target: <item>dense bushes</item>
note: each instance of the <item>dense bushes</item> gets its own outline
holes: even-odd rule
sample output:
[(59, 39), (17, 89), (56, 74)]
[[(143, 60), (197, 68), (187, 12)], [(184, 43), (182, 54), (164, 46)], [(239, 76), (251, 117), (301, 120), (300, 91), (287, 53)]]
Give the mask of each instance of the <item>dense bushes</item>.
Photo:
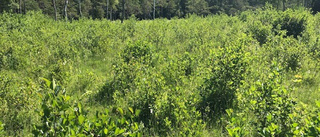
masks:
[[(283, 12), (279, 11), (275, 11), (270, 7), (267, 5), (264, 10), (258, 10), (254, 11), (255, 14), (259, 14), (263, 16), (254, 16), (254, 14), (248, 12), (244, 12), (240, 15), (240, 19), (247, 22), (248, 28), (248, 32), (262, 45), (266, 43), (270, 40), (273, 35), (283, 35), (283, 37), (293, 36), (294, 38), (298, 39), (298, 36), (302, 37), (303, 33), (306, 29), (307, 23), (307, 17), (310, 16), (310, 12), (303, 10), (298, 9), (295, 11), (291, 10), (293, 9), (288, 9), (287, 11)], [(300, 14), (296, 14), (293, 12), (301, 12)], [(280, 32), (280, 31), (284, 31), (285, 32)]]
[[(130, 42), (128, 46), (123, 50), (119, 57), (119, 60), (116, 60), (114, 66), (114, 77), (112, 81), (106, 84), (99, 94), (105, 97), (100, 99), (106, 99), (107, 96), (112, 102), (111, 104), (122, 106), (126, 106), (141, 110), (140, 115), (135, 119), (138, 121), (142, 121), (148, 129), (149, 128), (158, 134), (166, 134), (169, 130), (171, 134), (182, 135), (197, 135), (202, 134), (198, 131), (190, 130), (193, 129), (203, 129), (204, 125), (200, 118), (200, 113), (197, 111), (195, 106), (196, 102), (190, 102), (190, 100), (194, 101), (194, 98), (184, 93), (189, 92), (180, 84), (183, 84), (182, 80), (185, 79), (186, 69), (181, 66), (176, 57), (166, 57), (166, 59), (153, 56), (152, 45), (145, 42), (141, 42)], [(155, 64), (152, 62), (157, 62), (161, 64), (160, 66)], [(182, 94), (185, 98), (179, 98)], [(192, 111), (196, 111), (192, 113), (186, 113)], [(165, 60), (169, 60), (171, 62), (166, 62)]]
[(235, 42), (231, 42), (224, 47), (219, 49), (218, 51), (212, 53), (210, 60), (211, 60), (210, 64), (212, 69), (208, 79), (206, 79), (200, 89), (201, 101), (199, 108), (204, 115), (209, 115), (209, 120), (218, 115), (225, 112), (225, 110), (233, 106), (235, 101), (236, 95), (236, 90), (241, 86), (241, 82), (244, 78), (244, 73), (246, 72), (247, 60), (245, 59), (246, 55), (245, 50), (244, 52), (244, 47), (246, 43), (242, 43), (240, 39), (239, 41)]
[(140, 111), (136, 110), (135, 112), (132, 108), (124, 111), (121, 107), (116, 109), (116, 114), (121, 116), (114, 119), (110, 114), (108, 109), (105, 110), (105, 112), (97, 111), (95, 116), (88, 118), (86, 110), (81, 103), (74, 103), (70, 102), (70, 96), (66, 95), (66, 91), (59, 86), (56, 85), (54, 80), (50, 81), (43, 78), (44, 81), (48, 90), (44, 97), (40, 96), (41, 101), (42, 99), (41, 108), (38, 112), (41, 117), (41, 124), (34, 126), (33, 134), (36, 136), (142, 136), (139, 132), (140, 127), (139, 127), (138, 123), (133, 122), (134, 115), (139, 115)]
[(306, 20), (304, 15), (298, 15), (298, 16), (293, 14), (288, 10), (282, 15), (275, 20), (273, 24), (273, 29), (278, 29), (278, 24), (281, 30), (286, 30), (286, 35), (284, 36), (293, 36), (295, 38), (302, 35), (302, 33), (305, 29), (305, 24)]
[(218, 136), (301, 136), (308, 135), (313, 136), (319, 134), (319, 107), (314, 107), (318, 96), (319, 82), (319, 25), (317, 21), (320, 17), (302, 9), (282, 11), (276, 11), (269, 6), (255, 11), (247, 11), (235, 16), (215, 15), (206, 18), (190, 15), (185, 19), (159, 19), (152, 21), (136, 21), (134, 17), (124, 22), (103, 20), (97, 21), (83, 19), (71, 22), (54, 22), (40, 13), (28, 13), (24, 16), (5, 13), (0, 15), (0, 112), (0, 136), (26, 136), (30, 135), (41, 136), (210, 136), (214, 134)]

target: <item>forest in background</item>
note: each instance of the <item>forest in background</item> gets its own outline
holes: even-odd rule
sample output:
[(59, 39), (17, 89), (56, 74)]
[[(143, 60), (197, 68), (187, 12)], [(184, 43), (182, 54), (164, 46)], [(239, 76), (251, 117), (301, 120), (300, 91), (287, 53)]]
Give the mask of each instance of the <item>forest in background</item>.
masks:
[(238, 12), (250, 9), (253, 10), (262, 7), (267, 3), (272, 4), (277, 10), (284, 10), (288, 8), (305, 7), (310, 8), (315, 12), (319, 11), (320, 5), (320, 0), (0, 0), (0, 12), (5, 12), (26, 13), (27, 11), (36, 10), (36, 11), (41, 10), (45, 14), (49, 15), (57, 19), (78, 19), (81, 17), (96, 19), (100, 19), (104, 18), (112, 20), (122, 19), (126, 19), (133, 15), (139, 19), (169, 18), (176, 17), (184, 17), (188, 14), (206, 15), (210, 14), (225, 13), (229, 15), (233, 15)]

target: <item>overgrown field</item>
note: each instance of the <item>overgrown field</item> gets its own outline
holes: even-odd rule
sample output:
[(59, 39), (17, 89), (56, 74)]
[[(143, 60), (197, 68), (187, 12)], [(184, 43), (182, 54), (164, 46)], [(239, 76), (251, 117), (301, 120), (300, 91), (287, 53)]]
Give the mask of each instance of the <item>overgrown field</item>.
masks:
[(201, 17), (191, 15), (184, 19), (162, 19), (137, 21), (133, 17), (122, 24), (118, 21), (82, 19), (78, 21), (67, 22), (54, 20), (40, 13), (30, 12), (26, 15), (4, 13), (0, 15), (0, 136), (235, 136), (320, 136), (320, 103), (317, 101), (320, 97), (320, 14), (312, 14), (304, 9), (277, 11), (268, 6), (255, 11), (246, 11), (236, 16), (216, 15)]

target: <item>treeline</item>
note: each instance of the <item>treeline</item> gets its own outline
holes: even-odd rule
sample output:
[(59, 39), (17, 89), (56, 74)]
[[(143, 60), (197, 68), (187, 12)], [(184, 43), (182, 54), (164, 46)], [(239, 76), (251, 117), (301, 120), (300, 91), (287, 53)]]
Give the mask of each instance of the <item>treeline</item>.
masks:
[(231, 15), (240, 11), (259, 8), (267, 3), (271, 4), (276, 8), (280, 10), (285, 10), (286, 8), (303, 7), (311, 8), (315, 12), (320, 11), (320, 0), (0, 0), (0, 12), (8, 11), (6, 12), (26, 13), (26, 11), (35, 10), (40, 10), (45, 14), (49, 15), (58, 19), (78, 19), (81, 17), (100, 19), (104, 18), (112, 20), (127, 18), (133, 15), (140, 19), (166, 18), (179, 17), (184, 17), (188, 14), (209, 15), (207, 14), (225, 13)]

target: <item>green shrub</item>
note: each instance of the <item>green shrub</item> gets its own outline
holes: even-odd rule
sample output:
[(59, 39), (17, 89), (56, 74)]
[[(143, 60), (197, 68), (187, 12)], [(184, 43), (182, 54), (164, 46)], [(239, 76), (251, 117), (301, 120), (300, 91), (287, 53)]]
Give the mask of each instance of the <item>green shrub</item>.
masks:
[(288, 91), (282, 87), (276, 82), (280, 80), (275, 78), (277, 73), (274, 74), (270, 74), (270, 81), (263, 83), (257, 83), (256, 86), (252, 86), (253, 97), (257, 99), (251, 100), (252, 109), (257, 117), (257, 121), (256, 123), (258, 133), (263, 136), (283, 136), (287, 134), (290, 130), (290, 123), (289, 114), (292, 113), (293, 107), (296, 103), (288, 96)]
[(4, 125), (0, 120), (0, 135), (3, 136), (5, 135), (4, 126)]
[[(289, 96), (289, 92), (282, 85), (282, 80), (280, 74), (277, 70), (275, 70), (268, 74), (267, 80), (263, 81), (257, 81), (250, 85), (250, 89), (241, 93), (239, 100), (243, 100), (242, 104), (238, 104), (240, 106), (235, 112), (231, 109), (228, 110), (228, 124), (226, 127), (230, 136), (235, 136), (251, 135), (256, 136), (289, 136), (293, 133), (291, 125), (297, 122), (292, 119), (292, 115), (296, 109), (294, 109), (296, 102)], [(251, 126), (252, 130), (247, 126)], [(253, 133), (249, 133), (253, 131)]]
[(10, 47), (6, 50), (7, 49), (2, 49), (2, 51), (0, 51), (0, 70), (3, 69), (10, 69), (14, 70), (18, 69), (20, 65), (20, 61), (16, 58), (15, 52), (12, 47)]
[(253, 38), (257, 39), (257, 40), (261, 46), (262, 45), (265, 44), (268, 40), (268, 39), (272, 34), (272, 27), (270, 25), (264, 24), (260, 21), (259, 20), (255, 21), (251, 24), (248, 25), (248, 29), (251, 34), (252, 32)]
[(279, 26), (281, 30), (286, 30), (286, 34), (285, 37), (289, 36), (293, 36), (294, 38), (298, 38), (298, 36), (302, 36), (302, 34), (305, 29), (306, 23), (306, 19), (303, 15), (303, 13), (301, 17), (298, 13), (298, 15), (296, 15), (291, 11), (289, 10), (280, 15), (273, 23), (273, 28), (274, 30), (278, 29), (278, 25)]
[(10, 71), (1, 71), (0, 76), (0, 112), (1, 110), (0, 117), (1, 121), (4, 124), (5, 136), (17, 136), (23, 133), (27, 135), (26, 130), (29, 125), (34, 119), (32, 115), (32, 107), (38, 104), (34, 101), (35, 97), (33, 93), (37, 88), (32, 81), (28, 80), (29, 79), (22, 78), (13, 73), (10, 73)]
[(71, 97), (65, 94), (66, 92), (60, 86), (56, 86), (55, 81), (50, 81), (46, 79), (43, 79), (45, 82), (48, 90), (44, 97), (40, 96), (42, 101), (41, 108), (38, 112), (41, 118), (40, 124), (34, 125), (33, 135), (38, 136), (141, 136), (141, 133), (139, 133), (141, 126), (134, 122), (133, 118), (141, 112), (135, 111), (130, 107), (127, 112), (121, 108), (117, 108), (116, 113), (117, 111), (117, 116), (111, 116), (108, 109), (104, 112), (96, 112), (96, 115), (92, 118), (88, 118), (86, 110), (82, 107), (81, 103), (71, 103)]
[(152, 57), (152, 53), (150, 44), (147, 43), (143, 41), (139, 41), (134, 43), (129, 43), (129, 44), (123, 52), (122, 55), (122, 59), (123, 57), (124, 62), (128, 63), (133, 62), (150, 63), (149, 61), (150, 61)]
[(218, 115), (225, 112), (225, 110), (233, 106), (235, 100), (235, 96), (236, 90), (241, 86), (241, 82), (244, 78), (244, 74), (246, 71), (247, 61), (245, 58), (245, 54), (244, 48), (242, 44), (237, 45), (231, 42), (231, 43), (220, 49), (216, 52), (211, 52), (210, 64), (211, 72), (208, 79), (207, 78), (201, 87), (200, 90), (201, 101), (199, 105), (199, 110), (202, 112), (203, 116), (209, 116), (209, 119), (214, 119), (213, 114)]
[(309, 113), (309, 117), (306, 119), (305, 120), (306, 122), (307, 128), (305, 128), (304, 132), (305, 132), (307, 136), (318, 136), (320, 133), (320, 102), (317, 102), (316, 105), (315, 109), (313, 110)]

